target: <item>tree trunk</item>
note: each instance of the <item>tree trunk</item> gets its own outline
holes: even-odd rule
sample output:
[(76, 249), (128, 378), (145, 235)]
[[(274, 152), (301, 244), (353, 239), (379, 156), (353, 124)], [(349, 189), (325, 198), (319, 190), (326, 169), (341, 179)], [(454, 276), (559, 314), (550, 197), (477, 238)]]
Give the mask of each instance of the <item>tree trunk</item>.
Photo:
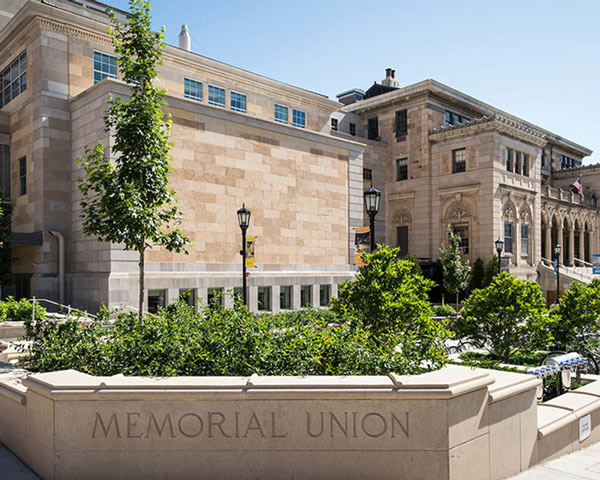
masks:
[(139, 253), (139, 291), (138, 314), (138, 320), (141, 324), (144, 310), (144, 263), (145, 250), (144, 245), (145, 241), (142, 241), (141, 245), (138, 251)]
[(457, 292), (456, 295), (456, 310), (458, 313), (459, 305), (459, 292)]

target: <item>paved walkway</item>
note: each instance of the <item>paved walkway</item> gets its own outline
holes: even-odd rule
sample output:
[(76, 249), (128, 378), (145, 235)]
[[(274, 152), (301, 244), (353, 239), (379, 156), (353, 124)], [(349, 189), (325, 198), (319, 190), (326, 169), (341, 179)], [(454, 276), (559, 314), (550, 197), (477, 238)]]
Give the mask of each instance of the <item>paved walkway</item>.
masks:
[(40, 478), (35, 474), (15, 456), (0, 442), (0, 478), (7, 480), (40, 480)]
[(600, 480), (600, 441), (586, 448), (550, 461), (511, 478), (511, 480)]

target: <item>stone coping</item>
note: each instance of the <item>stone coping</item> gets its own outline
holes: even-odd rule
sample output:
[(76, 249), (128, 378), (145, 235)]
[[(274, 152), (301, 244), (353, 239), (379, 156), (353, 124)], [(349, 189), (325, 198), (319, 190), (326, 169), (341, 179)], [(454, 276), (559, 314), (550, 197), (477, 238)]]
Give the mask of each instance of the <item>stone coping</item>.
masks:
[(519, 394), (537, 387), (542, 384), (542, 380), (532, 375), (525, 375), (520, 373), (508, 372), (496, 370), (487, 370), (494, 379), (494, 383), (488, 387), (489, 395), (489, 402), (494, 403)]

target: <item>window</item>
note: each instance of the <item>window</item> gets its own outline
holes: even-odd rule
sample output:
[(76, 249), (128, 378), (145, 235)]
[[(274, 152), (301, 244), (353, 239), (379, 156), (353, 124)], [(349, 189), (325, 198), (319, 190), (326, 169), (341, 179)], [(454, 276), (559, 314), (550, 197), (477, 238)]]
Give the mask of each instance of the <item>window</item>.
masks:
[(560, 155), (561, 167), (562, 169), (566, 169), (575, 167), (575, 160), (572, 158), (565, 155)]
[(209, 307), (214, 308), (219, 307), (223, 307), (224, 297), (224, 288), (207, 288), (207, 303)]
[(94, 52), (94, 84), (99, 82), (105, 78), (117, 78), (117, 70), (116, 57), (114, 56), (95, 51)]
[(363, 180), (368, 180), (368, 181), (372, 180), (372, 170), (370, 169), (363, 168)]
[(400, 226), (396, 228), (397, 232), (397, 246), (400, 250), (399, 256), (404, 257), (408, 254), (408, 226)]
[(513, 150), (508, 148), (506, 150), (506, 170), (510, 172), (514, 171), (513, 170)]
[(529, 225), (526, 223), (522, 223), (521, 226), (521, 254), (524, 255), (528, 255), (529, 251)]
[(196, 303), (196, 291), (193, 289), (179, 289), (179, 300), (182, 301), (188, 305), (193, 309), (195, 309)]
[(157, 313), (159, 308), (165, 308), (166, 304), (166, 290), (148, 290), (148, 312), (153, 313)]
[(234, 300), (238, 299), (243, 302), (243, 294), (242, 287), (234, 287), (233, 290), (233, 294)]
[(353, 136), (356, 136), (356, 124), (354, 123), (349, 123), (349, 134)]
[(541, 161), (541, 165), (544, 166), (546, 165), (546, 154), (545, 149), (542, 149), (541, 152), (540, 157)]
[(27, 61), (26, 52), (23, 52), (4, 69), (0, 73), (0, 108), (3, 107), (20, 94), (26, 90), (27, 84)]
[(247, 111), (246, 108), (246, 95), (231, 91), (231, 101), (230, 99), (231, 106), (231, 110), (245, 113)]
[(398, 140), (405, 140), (407, 133), (407, 111), (405, 108), (404, 110), (396, 111), (395, 116), (395, 134)]
[(407, 180), (408, 178), (408, 159), (406, 158), (396, 159), (396, 181), (400, 181)]
[(525, 176), (529, 176), (529, 155), (523, 153), (522, 156), (522, 174)]
[(331, 298), (331, 285), (320, 285), (320, 306), (322, 307), (329, 306)]
[(368, 139), (372, 140), (376, 140), (379, 138), (378, 125), (378, 117), (375, 117), (368, 119)]
[(338, 119), (334, 118), (331, 118), (331, 130), (334, 131), (338, 131)]
[(452, 230), (455, 235), (459, 235), (460, 239), (459, 248), (459, 252), (463, 254), (469, 254), (469, 227), (468, 223), (456, 223), (452, 225)]
[(292, 286), (280, 286), (280, 309), (285, 310), (291, 309), (293, 304), (292, 293)]
[(305, 128), (306, 124), (306, 114), (305, 112), (294, 109), (293, 108), (292, 123), (295, 127)]
[(271, 287), (266, 287), (258, 287), (258, 311), (271, 311)]
[(208, 101), (209, 105), (212, 105), (221, 107), (225, 107), (225, 89), (210, 85), (208, 87)]
[(184, 96), (187, 98), (199, 101), (202, 101), (203, 96), (202, 95), (202, 83), (188, 78), (184, 78)]
[(0, 145), (0, 200), (10, 201), (11, 186), (10, 181), (10, 145)]
[(514, 171), (516, 174), (520, 174), (521, 172), (521, 152), (515, 151), (514, 152)]
[(452, 150), (452, 173), (458, 173), (466, 171), (466, 151), (463, 147), (463, 149)]
[(312, 307), (312, 285), (302, 285), (300, 289), (301, 303), (301, 307), (303, 308), (308, 307)]
[(445, 111), (445, 126), (453, 125), (469, 121), (469, 118), (455, 113), (450, 111)]
[(505, 253), (512, 254), (513, 252), (513, 224), (508, 221), (504, 221), (504, 249)]
[(21, 157), (19, 160), (19, 195), (26, 195), (27, 174), (26, 157)]
[(276, 104), (275, 105), (274, 109), (275, 121), (276, 121), (287, 124), (288, 122), (288, 109), (287, 107)]

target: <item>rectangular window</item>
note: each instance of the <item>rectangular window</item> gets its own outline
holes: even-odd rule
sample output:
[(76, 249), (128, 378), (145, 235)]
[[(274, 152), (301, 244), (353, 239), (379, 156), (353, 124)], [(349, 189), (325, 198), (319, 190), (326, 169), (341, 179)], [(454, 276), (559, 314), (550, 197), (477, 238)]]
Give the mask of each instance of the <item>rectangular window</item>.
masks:
[(305, 128), (306, 124), (306, 114), (305, 112), (294, 109), (293, 108), (292, 123), (295, 127)]
[(258, 311), (271, 311), (271, 287), (266, 287), (258, 287)]
[(238, 299), (243, 302), (243, 296), (242, 287), (234, 287), (233, 290), (233, 294), (234, 300), (236, 300)]
[(400, 256), (405, 257), (408, 252), (408, 226), (398, 226), (397, 229), (397, 243), (396, 241), (397, 246), (400, 250)]
[(450, 111), (445, 111), (445, 119), (444, 117), (445, 126), (453, 125), (469, 121), (469, 118)]
[(26, 194), (27, 172), (26, 157), (21, 157), (19, 160), (19, 195), (23, 195)]
[(452, 230), (455, 235), (459, 235), (460, 239), (459, 248), (459, 252), (463, 254), (469, 254), (469, 227), (468, 223), (453, 223), (452, 226)]
[(453, 114), (449, 111), (445, 111), (445, 126), (448, 126), (453, 124), (452, 120), (453, 116)]
[(511, 222), (505, 221), (504, 224), (504, 249), (505, 253), (512, 254), (513, 252), (513, 226)]
[(510, 172), (514, 171), (513, 170), (513, 150), (507, 147), (506, 152), (506, 170)]
[(0, 108), (2, 108), (18, 95), (26, 90), (27, 84), (27, 61), (26, 52), (23, 52), (5, 68), (0, 73)]
[(304, 308), (310, 308), (313, 306), (312, 303), (312, 285), (302, 285), (300, 290), (301, 300), (301, 307)]
[(274, 110), (274, 115), (275, 121), (287, 124), (288, 122), (288, 108), (284, 106), (276, 104), (275, 103)]
[(356, 124), (354, 123), (349, 123), (349, 134), (353, 136), (356, 136)]
[(515, 151), (514, 154), (514, 170), (516, 174), (520, 174), (521, 172), (521, 152)]
[(408, 125), (407, 122), (407, 111), (405, 108), (404, 110), (396, 111), (395, 116), (395, 134), (398, 140), (402, 140), (406, 138)]
[(363, 180), (367, 180), (368, 181), (372, 180), (372, 170), (370, 169), (363, 168)]
[(334, 131), (338, 131), (338, 119), (334, 118), (331, 118), (331, 130)]
[(545, 149), (542, 149), (541, 152), (540, 157), (541, 161), (541, 165), (544, 166), (546, 165), (546, 156)]
[(153, 313), (157, 313), (158, 309), (166, 307), (166, 291), (163, 289), (159, 290), (148, 290), (148, 312)]
[(521, 254), (524, 255), (528, 255), (529, 251), (529, 225), (525, 223), (521, 223)]
[(407, 180), (408, 178), (408, 159), (406, 158), (396, 159), (396, 181), (400, 181)]
[(179, 300), (182, 301), (188, 305), (193, 309), (195, 309), (196, 301), (196, 290), (194, 289), (179, 289)]
[(563, 169), (574, 168), (575, 166), (575, 160), (572, 158), (565, 155), (560, 155), (561, 164), (561, 168)]
[(331, 285), (320, 285), (320, 306), (323, 307), (328, 306), (330, 305), (331, 297)]
[(368, 139), (372, 140), (376, 140), (379, 138), (378, 125), (378, 117), (368, 118)]
[(230, 99), (231, 106), (231, 110), (240, 112), (245, 113), (247, 110), (247, 104), (246, 95), (231, 91), (231, 101)]
[(202, 101), (203, 96), (202, 95), (202, 84), (201, 82), (186, 78), (184, 78), (184, 97), (198, 101)]
[(225, 107), (225, 88), (217, 87), (212, 85), (208, 85), (208, 101), (209, 105), (219, 106), (220, 107)]
[(10, 161), (10, 145), (1, 144), (0, 147), (0, 200), (10, 201), (11, 186), (10, 177), (10, 172), (11, 168)]
[(293, 302), (292, 292), (293, 290), (292, 286), (280, 286), (280, 310), (288, 310), (292, 308)]
[(223, 307), (224, 303), (224, 288), (207, 288), (207, 302), (208, 306), (212, 308)]
[(463, 149), (452, 150), (452, 173), (458, 173), (466, 171), (466, 151), (463, 147)]
[(94, 66), (94, 84), (98, 83), (105, 78), (117, 78), (117, 70), (116, 57), (114, 56), (95, 51), (93, 52), (94, 58), (93, 62)]
[(522, 174), (525, 176), (529, 176), (529, 155), (523, 153), (522, 156)]

